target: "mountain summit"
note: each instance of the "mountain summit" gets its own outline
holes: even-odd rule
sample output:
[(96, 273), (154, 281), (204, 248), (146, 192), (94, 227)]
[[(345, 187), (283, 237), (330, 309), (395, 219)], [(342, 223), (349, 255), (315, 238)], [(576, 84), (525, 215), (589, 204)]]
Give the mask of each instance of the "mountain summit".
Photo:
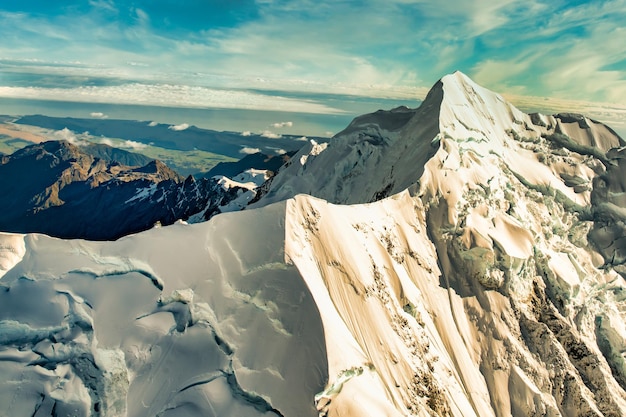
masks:
[(8, 415), (107, 416), (412, 416), (620, 416), (626, 414), (626, 226), (624, 143), (609, 127), (579, 115), (527, 115), (458, 71), (439, 80), (418, 109), (401, 108), (359, 116), (327, 145), (312, 142), (279, 171), (253, 209), (219, 215), (204, 223), (156, 228), (112, 242), (65, 241), (40, 235), (0, 234), (0, 373), (0, 401)]
[[(517, 138), (532, 142), (556, 133), (568, 135), (573, 142), (583, 146), (598, 147), (602, 152), (621, 146), (623, 140), (609, 128), (601, 123), (579, 116), (565, 115), (547, 116), (536, 114), (525, 114), (506, 101), (501, 96), (478, 85), (459, 71), (444, 77), (433, 86), (418, 109), (399, 108), (389, 111), (380, 110), (374, 113), (358, 117), (345, 129), (332, 139), (325, 153), (326, 144), (310, 144), (294, 157), (291, 166), (275, 178), (261, 205), (282, 200), (300, 193), (314, 195), (334, 203), (347, 204), (370, 202), (399, 192), (410, 187), (419, 181), (427, 163), (439, 149), (446, 149), (450, 146), (473, 150), (477, 156), (486, 156), (493, 152), (500, 155), (507, 164), (520, 171), (533, 171), (516, 154), (517, 146), (509, 147)], [(525, 176), (530, 172), (519, 172)]]

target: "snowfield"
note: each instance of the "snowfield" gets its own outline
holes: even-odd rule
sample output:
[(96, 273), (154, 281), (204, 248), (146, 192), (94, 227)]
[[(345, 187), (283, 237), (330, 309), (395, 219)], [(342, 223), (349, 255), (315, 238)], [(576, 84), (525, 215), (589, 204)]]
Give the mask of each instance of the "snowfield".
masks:
[[(112, 242), (65, 241), (41, 235), (0, 234), (0, 400), (2, 412), (12, 416), (347, 416), (617, 416), (626, 415), (626, 274), (624, 141), (606, 126), (578, 115), (527, 115), (457, 71), (437, 82), (419, 109), (400, 108), (359, 117), (327, 145), (311, 143), (271, 180), (268, 191), (251, 209), (218, 215), (208, 222), (157, 228)], [(250, 181), (253, 188), (263, 173), (249, 173), (251, 177), (234, 179), (239, 187)]]

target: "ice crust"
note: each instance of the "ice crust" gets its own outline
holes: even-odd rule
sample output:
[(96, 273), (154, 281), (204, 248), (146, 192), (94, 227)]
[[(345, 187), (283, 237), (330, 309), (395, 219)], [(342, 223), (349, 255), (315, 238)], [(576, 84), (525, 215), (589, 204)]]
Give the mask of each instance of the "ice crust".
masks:
[[(527, 115), (457, 71), (438, 82), (418, 110), (401, 108), (360, 117), (327, 145), (311, 143), (280, 172), (254, 210), (222, 214), (205, 223), (157, 228), (113, 242), (64, 241), (40, 235), (0, 235), (0, 266), (6, 272), (0, 280), (0, 402), (8, 415), (149, 416), (516, 416), (618, 416), (626, 414), (626, 301), (624, 223), (623, 141), (605, 126), (578, 115)], [(250, 178), (239, 177), (237, 187), (263, 174), (250, 172)]]

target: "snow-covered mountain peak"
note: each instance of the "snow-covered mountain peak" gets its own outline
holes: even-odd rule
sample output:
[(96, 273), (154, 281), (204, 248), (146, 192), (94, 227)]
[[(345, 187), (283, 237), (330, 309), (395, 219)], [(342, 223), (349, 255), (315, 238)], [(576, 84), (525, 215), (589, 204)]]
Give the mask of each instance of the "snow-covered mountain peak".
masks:
[(291, 165), (278, 174), (266, 195), (257, 205), (263, 205), (289, 198), (299, 193), (310, 194), (335, 203), (360, 203), (374, 201), (401, 191), (419, 182), (427, 162), (441, 149), (447, 150), (446, 141), (454, 141), (451, 145), (463, 149), (472, 149), (479, 157), (493, 153), (502, 154), (503, 150), (514, 137), (522, 137), (534, 140), (558, 124), (553, 120), (540, 121), (541, 127), (534, 124), (531, 117), (518, 110), (499, 95), (479, 86), (460, 71), (444, 77), (435, 84), (417, 109), (402, 107), (387, 111), (381, 110), (358, 117), (344, 130), (336, 135), (322, 153), (313, 143), (304, 147), (292, 160)]
[(511, 104), (507, 102), (499, 95), (477, 84), (464, 74), (458, 71), (452, 74), (447, 75), (441, 79), (443, 94), (441, 102), (439, 121), (441, 133), (459, 140), (468, 139), (474, 139), (480, 141), (496, 141), (502, 143), (503, 136), (507, 130), (519, 130), (516, 126), (521, 126), (527, 116)]
[[(450, 187), (461, 192), (491, 178), (488, 172), (500, 169), (500, 164), (504, 164), (516, 175), (536, 186), (549, 186), (560, 191), (577, 204), (587, 204), (590, 200), (589, 189), (574, 188), (565, 184), (562, 175), (582, 178), (577, 182), (589, 182), (593, 176), (594, 165), (572, 164), (573, 160), (546, 158), (551, 148), (567, 142), (567, 150), (582, 147), (590, 151), (591, 147), (602, 153), (625, 144), (608, 126), (579, 115), (568, 114), (549, 116), (538, 114), (525, 114), (499, 95), (477, 84), (459, 71), (445, 76), (434, 85), (418, 109), (401, 107), (387, 111), (381, 110), (358, 117), (344, 130), (336, 135), (324, 150), (312, 142), (293, 157), (291, 163), (275, 177), (267, 193), (256, 205), (261, 206), (305, 193), (336, 203), (361, 203), (374, 201), (419, 184), (420, 193), (455, 194)], [(442, 182), (434, 178), (450, 168), (452, 176), (458, 179), (458, 184), (449, 178)], [(434, 165), (434, 170), (426, 168), (429, 161)], [(453, 207), (459, 199), (452, 198), (450, 202)]]

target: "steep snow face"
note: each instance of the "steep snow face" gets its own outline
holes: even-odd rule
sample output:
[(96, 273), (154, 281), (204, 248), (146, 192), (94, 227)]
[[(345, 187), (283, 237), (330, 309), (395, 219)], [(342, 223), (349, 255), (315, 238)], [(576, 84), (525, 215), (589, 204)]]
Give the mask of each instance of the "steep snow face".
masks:
[(252, 212), (220, 215), (209, 223), (158, 228), (114, 242), (63, 241), (40, 235), (15, 236), (26, 243), (22, 261), (0, 280), (0, 374), (0, 401), (7, 416), (51, 415), (66, 416), (316, 416), (313, 397), (322, 390), (327, 379), (326, 355), (321, 318), (308, 289), (295, 268), (283, 262), (285, 203)]
[[(526, 416), (622, 415), (626, 409), (624, 361), (626, 282), (617, 272), (598, 270), (594, 265), (593, 253), (582, 240), (585, 226), (559, 210), (554, 203), (516, 193), (514, 201), (523, 203), (508, 214), (497, 208), (498, 195), (482, 196), (483, 203), (468, 211), (465, 228), (446, 224), (447, 209), (432, 205), (428, 215), (420, 199), (405, 192), (373, 204), (340, 207), (303, 195), (288, 202), (286, 254), (297, 267), (312, 293), (324, 323), (329, 369), (329, 387), (317, 397), (317, 406), (323, 416), (385, 415)], [(552, 210), (554, 218), (550, 224), (541, 224)], [(558, 217), (570, 224), (558, 224)], [(524, 192), (521, 187), (511, 192)]]
[(590, 203), (593, 178), (604, 172), (607, 158), (604, 154), (610, 149), (623, 146), (625, 142), (606, 126), (579, 116), (563, 115), (549, 116), (524, 114), (498, 95), (477, 85), (462, 73), (458, 72), (442, 79), (444, 94), (440, 112), (440, 131), (436, 139), (440, 144), (437, 154), (428, 161), (425, 175), (418, 180), (422, 185), (421, 194), (432, 196), (438, 193), (445, 196), (451, 209), (461, 200), (461, 194), (503, 171), (509, 171), (528, 186), (561, 196), (570, 203), (584, 206)]
[[(427, 235), (421, 202), (405, 192), (373, 204), (357, 206), (337, 206), (306, 196), (299, 196), (288, 202), (286, 254), (298, 268), (311, 291), (320, 311), (324, 324), (329, 366), (329, 386), (316, 400), (320, 415), (339, 416), (382, 415), (396, 416), (411, 415), (490, 415), (489, 394), (477, 366), (473, 364), (451, 313), (451, 301), (447, 290), (440, 285), (436, 252)], [(351, 370), (350, 379), (346, 380), (347, 370)]]
[[(300, 193), (310, 194), (336, 203), (349, 204), (375, 201), (403, 190), (415, 183), (423, 171), (424, 164), (436, 152), (436, 144), (432, 142), (438, 131), (438, 115), (442, 92), (440, 86), (433, 88), (424, 102), (416, 111), (402, 107), (389, 111), (381, 111), (356, 118), (347, 129), (335, 136), (329, 144), (318, 144), (313, 141), (303, 148), (273, 179), (268, 192), (255, 206), (260, 206), (289, 198)], [(419, 119), (420, 123), (411, 122)]]
[(605, 227), (621, 223), (620, 210), (607, 210), (621, 192), (620, 153), (623, 141), (605, 126), (582, 117), (525, 115), (493, 93), (478, 86), (460, 72), (443, 78), (444, 99), (441, 106), (439, 150), (426, 164), (417, 194), (425, 205), (428, 230), (437, 252), (446, 286), (462, 300), (460, 305), (469, 325), (474, 354), (490, 393), (493, 410), (497, 415), (582, 415), (622, 415), (626, 409), (624, 367), (623, 347), (625, 338), (624, 323), (624, 276), (619, 274), (623, 258), (610, 258), (608, 252), (619, 253), (620, 244), (604, 245), (614, 232), (606, 232)]

